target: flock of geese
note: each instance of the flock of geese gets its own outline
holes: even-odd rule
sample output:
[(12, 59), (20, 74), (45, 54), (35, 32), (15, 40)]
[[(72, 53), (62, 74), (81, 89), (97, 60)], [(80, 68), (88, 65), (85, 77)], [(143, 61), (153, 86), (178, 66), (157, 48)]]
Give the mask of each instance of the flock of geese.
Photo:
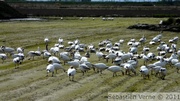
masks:
[[(50, 40), (47, 38), (44, 39), (45, 46), (45, 50), (40, 51), (39, 46), (36, 51), (30, 51), (27, 53), (28, 57), (28, 60), (35, 60), (35, 57), (41, 56), (45, 59), (47, 59), (48, 64), (46, 68), (47, 74), (52, 73), (52, 77), (54, 74), (54, 72), (60, 69), (67, 73), (69, 80), (74, 80), (74, 76), (77, 72), (75, 71), (80, 70), (84, 75), (88, 70), (93, 70), (96, 72), (101, 73), (106, 69), (112, 72), (113, 76), (117, 76), (116, 72), (122, 72), (122, 75), (132, 75), (130, 74), (136, 75), (138, 71), (144, 79), (152, 74), (153, 74), (157, 77), (164, 79), (167, 74), (167, 65), (174, 66), (179, 72), (180, 66), (179, 58), (180, 56), (180, 49), (178, 49), (177, 44), (179, 37), (173, 37), (167, 42), (162, 41), (162, 33), (150, 39), (149, 45), (156, 45), (157, 53), (153, 53), (150, 48), (146, 46), (147, 42), (146, 37), (143, 37), (138, 40), (132, 38), (127, 42), (127, 46), (129, 46), (129, 50), (126, 52), (120, 48), (125, 44), (125, 40), (121, 39), (117, 42), (113, 43), (110, 39), (103, 40), (98, 43), (98, 47), (92, 44), (86, 44), (82, 43), (77, 39), (73, 41), (69, 41), (67, 47), (64, 46), (64, 40), (61, 38), (58, 39), (58, 43), (54, 44), (54, 46), (49, 49), (49, 44)], [(24, 50), (21, 46), (15, 49), (10, 47), (4, 46), (0, 46), (0, 56), (3, 64), (7, 58), (8, 58), (9, 53), (11, 57), (12, 56), (14, 64), (16, 69), (20, 67), (19, 66), (23, 61), (25, 59)], [(92, 58), (98, 62), (96, 63), (91, 63), (88, 59)], [(66, 64), (70, 66), (67, 71), (63, 68)], [(110, 61), (112, 65), (108, 67), (107, 63)], [(143, 61), (142, 64), (139, 64), (139, 60)], [(94, 54), (96, 58), (92, 56)], [(100, 60), (106, 60), (103, 62)]]

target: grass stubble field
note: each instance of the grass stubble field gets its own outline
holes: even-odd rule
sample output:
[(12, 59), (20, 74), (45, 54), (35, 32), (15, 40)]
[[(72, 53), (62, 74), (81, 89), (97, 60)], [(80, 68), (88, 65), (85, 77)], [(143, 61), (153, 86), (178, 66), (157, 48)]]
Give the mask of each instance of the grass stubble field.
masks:
[[(9, 57), (5, 62), (0, 64), (0, 101), (73, 101), (106, 101), (108, 97), (108, 92), (180, 92), (180, 76), (172, 66), (168, 65), (167, 68), (168, 72), (164, 81), (158, 78), (153, 75), (150, 76), (150, 79), (143, 79), (140, 75), (139, 68), (135, 68), (138, 74), (129, 76), (127, 75), (123, 75), (119, 72), (117, 77), (112, 77), (112, 73), (106, 69), (101, 75), (96, 73), (92, 70), (88, 71), (83, 77), (81, 72), (77, 70), (77, 74), (75, 76), (75, 81), (69, 81), (67, 74), (60, 70), (54, 77), (46, 77), (46, 72), (47, 60), (41, 57), (37, 57), (33, 60), (28, 60), (27, 56), (22, 64), (21, 64), (19, 69), (14, 69), (14, 64), (11, 57)], [(64, 45), (68, 46), (67, 42), (76, 40), (74, 39), (79, 39), (81, 43), (90, 44), (94, 44), (97, 48), (99, 42), (103, 40), (108, 39), (112, 40), (112, 42), (116, 42), (123, 38), (126, 42), (119, 48), (127, 53), (129, 46), (127, 46), (127, 42), (132, 38), (138, 40), (144, 35), (147, 39), (145, 45), (149, 47), (151, 52), (157, 53), (156, 49), (157, 45), (149, 45), (149, 41), (155, 36), (160, 33), (156, 31), (138, 30), (133, 30), (127, 29), (128, 26), (139, 23), (157, 24), (160, 20), (160, 18), (115, 18), (114, 21), (102, 21), (101, 18), (95, 18), (95, 20), (87, 17), (82, 20), (76, 19), (53, 20), (37, 21), (24, 21), (2, 22), (0, 24), (0, 45), (3, 45), (15, 48), (18, 47), (25, 47), (25, 55), (27, 55), (27, 52), (31, 50), (37, 50), (38, 45), (41, 51), (45, 49), (44, 38), (47, 37), (49, 38), (50, 42), (49, 48), (53, 46), (57, 41), (59, 37), (64, 38)], [(162, 40), (167, 43), (170, 38), (172, 38), (176, 36), (180, 37), (178, 32), (163, 32)], [(97, 61), (98, 59), (93, 52), (88, 60), (92, 63), (104, 62), (109, 66), (113, 65), (113, 64), (104, 60)], [(67, 64), (62, 66), (67, 70), (70, 67)], [(138, 53), (141, 53), (142, 47), (141, 45), (138, 50)], [(139, 60), (139, 67), (143, 64), (142, 60)], [(179, 49), (179, 42), (177, 46)], [(62, 48), (60, 51), (64, 51)], [(82, 52), (81, 55), (85, 55)]]

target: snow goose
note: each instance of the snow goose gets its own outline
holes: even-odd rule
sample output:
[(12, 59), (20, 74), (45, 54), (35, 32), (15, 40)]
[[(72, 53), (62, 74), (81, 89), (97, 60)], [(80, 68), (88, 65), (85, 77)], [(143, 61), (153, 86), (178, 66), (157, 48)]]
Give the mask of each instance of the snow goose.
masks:
[(53, 62), (53, 60), (49, 60), (49, 64), (46, 68), (47, 74), (48, 77), (48, 73), (51, 72), (52, 72), (52, 77), (54, 73), (55, 70), (57, 75), (57, 70), (58, 70), (62, 69), (65, 73), (66, 71), (60, 63)]
[(174, 65), (180, 61), (177, 59), (173, 59), (170, 61), (172, 65)]
[(56, 69), (56, 73), (57, 75), (57, 70), (62, 69), (65, 73), (66, 71), (62, 65), (58, 63), (52, 63), (52, 66), (53, 64), (55, 71)]
[(21, 58), (17, 57), (13, 59), (13, 61), (15, 65), (15, 69), (19, 68), (19, 66), (21, 63), (20, 59)]
[(180, 48), (177, 52), (177, 54), (180, 58)]
[(104, 53), (100, 51), (96, 51), (96, 57), (97, 55), (99, 62), (101, 58), (105, 58), (105, 57)]
[(58, 55), (60, 51), (59, 47), (51, 47), (49, 51), (50, 51), (50, 53), (55, 55), (56, 57)]
[(7, 58), (6, 54), (2, 53), (0, 53), (0, 59), (2, 59), (2, 63), (4, 63), (4, 62)]
[(20, 61), (22, 62), (23, 61), (25, 56), (24, 57), (24, 53), (19, 53), (17, 54), (13, 54), (12, 57), (14, 58), (19, 57)]
[(110, 42), (106, 44), (106, 48), (110, 48), (114, 45)]
[(174, 66), (176, 67), (177, 71), (178, 74), (179, 72), (180, 66), (180, 62), (176, 63)]
[(85, 54), (85, 57), (90, 58), (90, 52), (88, 50)]
[(73, 41), (69, 41), (68, 44), (69, 45), (73, 45), (75, 43)]
[(58, 58), (55, 56), (51, 56), (48, 58), (48, 62), (57, 63), (61, 64), (59, 63), (61, 63), (59, 59), (60, 58)]
[(149, 62), (149, 57), (146, 55), (145, 54), (141, 54), (140, 56), (143, 60), (144, 61), (144, 65), (147, 65), (148, 60)]
[(152, 63), (156, 66), (158, 66), (165, 67), (168, 62), (169, 61), (167, 61), (163, 58), (160, 59), (160, 60), (154, 63)]
[(161, 41), (159, 37), (155, 37), (151, 40), (156, 43)]
[(149, 44), (151, 45), (155, 45), (157, 43), (153, 41), (150, 41)]
[(155, 77), (157, 77), (161, 68), (164, 68), (161, 66), (155, 66), (157, 65), (153, 66), (152, 65), (151, 74), (155, 74)]
[(121, 55), (120, 56), (123, 62), (125, 62), (134, 56), (133, 55), (132, 53), (125, 53)]
[(111, 59), (113, 61), (110, 63), (113, 63), (114, 59), (118, 56), (114, 53), (110, 53), (104, 58), (106, 58), (106, 62), (108, 62), (108, 59)]
[(173, 59), (178, 59), (179, 57), (177, 53), (175, 52), (174, 54), (173, 52), (169, 58), (170, 60)]
[(138, 47), (140, 44), (140, 42), (133, 42), (131, 46), (134, 47)]
[(91, 69), (93, 69), (95, 72), (95, 68), (94, 68), (92, 63), (88, 61), (83, 62)]
[(131, 72), (135, 73), (133, 74), (136, 75), (136, 71), (132, 64), (128, 63), (123, 63), (125, 64), (121, 64), (121, 68), (123, 66), (125, 70), (125, 74), (128, 75), (130, 75), (130, 71)]
[(120, 39), (119, 42), (122, 46), (124, 42), (124, 40), (122, 39)]
[(76, 45), (80, 44), (80, 40), (76, 39), (74, 42), (75, 46)]
[(44, 39), (45, 44), (48, 44), (49, 43), (49, 39), (47, 37), (45, 38)]
[(37, 56), (41, 56), (41, 53), (39, 48), (39, 46), (37, 51), (29, 51), (28, 53), (29, 59), (29, 61), (32, 57), (34, 61), (34, 57)]
[(122, 60), (120, 56), (118, 56), (114, 59), (113, 64), (120, 66), (120, 65), (122, 62)]
[(58, 42), (59, 44), (63, 44), (64, 40), (60, 37), (59, 36)]
[(145, 66), (144, 65), (140, 67), (140, 72), (144, 79), (145, 79), (146, 75), (147, 76), (149, 80), (149, 69)]
[(154, 53), (150, 52), (148, 54), (147, 52), (147, 57), (148, 57), (150, 61), (154, 60), (156, 56)]
[(108, 66), (106, 64), (102, 63), (95, 63), (97, 64), (93, 64), (93, 67), (97, 69), (98, 72), (102, 74), (102, 71), (108, 68)]
[(49, 40), (46, 36), (46, 38), (44, 38), (44, 40), (46, 47), (47, 52), (48, 50), (48, 48)]
[(136, 47), (130, 47), (129, 52), (133, 54), (137, 54), (138, 48)]
[(17, 53), (24, 53), (24, 48), (20, 47), (19, 47), (16, 49)]
[(84, 56), (82, 56), (80, 60), (81, 63), (87, 62), (88, 60), (88, 58)]
[(179, 41), (179, 36), (178, 38), (177, 36), (169, 40), (169, 43), (177, 43), (178, 39)]
[(114, 46), (120, 47), (120, 42), (116, 42), (115, 41)]
[(80, 60), (82, 56), (81, 55), (79, 51), (77, 50), (78, 51), (74, 51), (73, 55), (73, 59), (77, 59)]
[(98, 44), (99, 47), (104, 47), (106, 44), (106, 42), (104, 41), (100, 41)]
[(45, 58), (49, 58), (51, 55), (51, 53), (46, 50), (45, 50), (43, 51), (42, 52), (43, 56), (43, 60)]
[(0, 48), (0, 52), (5, 53), (12, 55), (14, 53), (15, 49), (10, 47), (2, 46)]
[(60, 53), (60, 60), (61, 58), (64, 62), (64, 66), (66, 62), (71, 60), (71, 58), (67, 55), (63, 53)]
[(84, 63), (86, 62), (82, 63), (79, 65), (79, 68), (83, 74), (84, 76), (84, 73), (88, 71), (89, 70), (91, 69)]
[(78, 60), (73, 60), (75, 61), (68, 61), (68, 63), (67, 64), (77, 69), (77, 67), (78, 69), (80, 64)]
[[(67, 74), (69, 77), (70, 82), (72, 80), (73, 82), (74, 78), (74, 77), (76, 73), (76, 69), (72, 66), (67, 70)], [(72, 77), (72, 78), (71, 79), (71, 77)]]
[(177, 45), (175, 44), (171, 44), (171, 48), (173, 51), (174, 53), (177, 49)]
[(115, 66), (111, 66), (106, 69), (112, 72), (113, 72), (113, 77), (118, 75), (115, 73), (118, 72), (122, 72), (122, 75), (124, 75), (124, 72), (122, 67), (114, 65)]
[(164, 80), (165, 80), (165, 76), (167, 75), (167, 69), (165, 68), (160, 68), (159, 73), (161, 79)]
[(143, 49), (143, 53), (148, 54), (146, 53), (150, 51), (150, 48), (146, 46), (144, 46)]
[(48, 75), (51, 71), (52, 75), (53, 78), (54, 73), (54, 65), (53, 64), (49, 64), (46, 68), (47, 74), (46, 76), (48, 76)]
[(146, 39), (143, 35), (143, 37), (139, 39), (139, 42), (142, 44), (140, 45), (145, 44), (146, 40)]
[(138, 66), (138, 59), (136, 58), (132, 58), (125, 63), (127, 63), (132, 65), (134, 69), (135, 68)]

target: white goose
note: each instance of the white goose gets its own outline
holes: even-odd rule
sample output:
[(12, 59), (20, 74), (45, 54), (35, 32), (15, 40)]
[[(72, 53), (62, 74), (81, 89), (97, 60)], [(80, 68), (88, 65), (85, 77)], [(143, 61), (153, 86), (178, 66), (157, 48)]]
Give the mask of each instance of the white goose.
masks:
[(16, 54), (13, 54), (12, 57), (14, 58), (19, 57), (20, 61), (23, 62), (25, 55), (24, 57), (24, 53), (20, 53)]
[(144, 77), (148, 77), (148, 80), (150, 75), (149, 74), (149, 69), (145, 66), (144, 65), (140, 67), (140, 72), (144, 79), (146, 78)]
[(0, 53), (0, 59), (2, 59), (2, 63), (4, 63), (4, 62), (7, 58), (6, 54), (2, 53)]
[(19, 53), (24, 53), (24, 48), (20, 47), (19, 47), (15, 50)]
[(57, 75), (57, 70), (62, 69), (65, 73), (66, 71), (61, 64), (57, 63), (53, 63), (53, 61), (49, 61), (50, 64), (46, 67), (47, 75), (45, 76), (48, 76), (48, 73), (51, 72), (52, 72), (52, 77), (54, 74), (54, 72), (55, 70)]
[(132, 64), (128, 63), (123, 63), (125, 64), (121, 64), (121, 68), (123, 66), (125, 70), (125, 74), (128, 75), (130, 75), (130, 72), (133, 72), (136, 76), (136, 71)]
[(49, 43), (49, 39), (47, 38), (48, 37), (44, 38), (44, 41), (46, 44)]
[(140, 56), (143, 60), (144, 61), (144, 65), (147, 65), (148, 60), (149, 62), (149, 57), (146, 55), (145, 54), (141, 54)]
[(71, 60), (71, 58), (69, 56), (62, 52), (61, 54), (60, 52), (60, 60), (61, 58), (64, 62), (64, 66), (65, 64), (65, 63)]
[(129, 52), (133, 54), (137, 54), (138, 50), (138, 48), (136, 47), (130, 47)]
[(143, 37), (139, 39), (139, 42), (142, 44), (140, 45), (145, 44), (146, 40), (146, 39), (143, 34)]
[(97, 55), (99, 62), (101, 58), (105, 58), (105, 56), (103, 52), (97, 51), (96, 52), (96, 57)]
[(178, 74), (179, 72), (180, 66), (180, 62), (176, 63), (174, 66), (176, 67), (177, 71)]
[(66, 71), (62, 65), (58, 63), (52, 63), (52, 66), (53, 64), (55, 71), (56, 69), (56, 73), (57, 75), (57, 70), (62, 69), (65, 73)]
[(122, 62), (122, 60), (120, 56), (118, 56), (114, 59), (113, 64), (114, 64), (119, 66)]
[(115, 73), (120, 72), (122, 72), (122, 75), (124, 75), (124, 72), (122, 67), (114, 65), (115, 66), (111, 66), (106, 69), (112, 72), (113, 72), (113, 77), (118, 75)]
[(59, 45), (60, 44), (63, 44), (64, 40), (60, 37), (58, 40)]
[(59, 47), (51, 47), (49, 51), (50, 51), (50, 53), (55, 55), (56, 57), (60, 51)]
[(28, 53), (29, 59), (29, 61), (32, 57), (34, 61), (34, 57), (37, 56), (41, 56), (41, 53), (39, 48), (39, 46), (37, 51), (29, 51)]
[(46, 50), (45, 50), (42, 52), (43, 56), (43, 60), (45, 58), (49, 58), (51, 55), (51, 53)]
[(98, 72), (102, 74), (102, 71), (108, 68), (108, 66), (106, 64), (102, 63), (95, 63), (97, 64), (93, 64), (93, 67), (97, 69)]
[(154, 63), (152, 63), (156, 66), (158, 66), (165, 67), (168, 62), (165, 60), (163, 59), (165, 58), (161, 58), (160, 61), (158, 61)]
[(144, 46), (143, 49), (143, 53), (148, 54), (146, 53), (150, 51), (150, 48), (146, 46)]
[(57, 63), (61, 64), (59, 63), (61, 63), (59, 59), (60, 58), (58, 58), (55, 56), (51, 56), (48, 58), (48, 62)]
[(83, 76), (85, 72), (91, 69), (84, 63), (86, 62), (82, 63), (79, 65), (79, 68), (83, 74)]
[(120, 39), (119, 42), (121, 45), (122, 47), (124, 43), (124, 40), (122, 39)]
[(46, 76), (48, 76), (48, 75), (51, 71), (52, 75), (53, 78), (54, 74), (54, 65), (53, 64), (49, 64), (46, 68), (47, 74)]
[(48, 50), (49, 39), (46, 37), (44, 40), (46, 47), (47, 52)]
[(106, 60), (107, 63), (110, 58), (112, 61), (111, 63), (113, 63), (114, 59), (118, 56), (114, 53), (109, 53), (106, 57), (105, 56)]
[(13, 59), (13, 61), (15, 65), (15, 69), (19, 68), (19, 66), (21, 63), (20, 59), (21, 58), (17, 57)]
[[(74, 78), (74, 77), (76, 73), (76, 69), (72, 66), (67, 70), (67, 74), (69, 77), (70, 82), (72, 80), (73, 82)], [(72, 78), (71, 79), (71, 77), (72, 77)]]
[(0, 52), (5, 53), (12, 55), (14, 53), (15, 49), (10, 47), (2, 46), (0, 48)]
[(76, 59), (80, 60), (82, 56), (81, 55), (79, 51), (75, 51), (73, 55), (73, 58)]
[(73, 60), (75, 61), (68, 61), (68, 63), (67, 64), (77, 69), (77, 67), (78, 69), (80, 64), (78, 60)]

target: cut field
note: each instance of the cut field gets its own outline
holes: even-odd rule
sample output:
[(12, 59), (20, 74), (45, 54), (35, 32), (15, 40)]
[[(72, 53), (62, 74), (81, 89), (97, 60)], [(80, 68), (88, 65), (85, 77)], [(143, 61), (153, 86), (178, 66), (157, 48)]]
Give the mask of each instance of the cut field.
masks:
[[(119, 72), (117, 77), (112, 77), (112, 72), (104, 69), (103, 74), (96, 73), (92, 70), (86, 72), (83, 77), (81, 72), (77, 70), (77, 74), (75, 76), (75, 81), (69, 81), (67, 74), (60, 70), (54, 77), (46, 77), (46, 72), (47, 60), (40, 57), (35, 57), (34, 60), (28, 60), (28, 57), (25, 57), (25, 59), (18, 69), (14, 69), (14, 64), (12, 61), (12, 57), (8, 55), (8, 59), (4, 63), (0, 63), (0, 101), (107, 101), (108, 96), (108, 92), (180, 92), (180, 75), (173, 66), (167, 65), (167, 75), (164, 81), (158, 78), (153, 75), (150, 75), (150, 79), (143, 79), (140, 74), (139, 67), (143, 65), (143, 61), (139, 58), (139, 63), (136, 69), (138, 75), (123, 75)], [(57, 18), (53, 18), (41, 21), (20, 21), (4, 22), (0, 22), (0, 46), (4, 45), (12, 48), (23, 47), (25, 50), (25, 56), (31, 50), (37, 50), (37, 47), (40, 47), (40, 50), (45, 50), (44, 38), (48, 37), (50, 41), (49, 48), (54, 46), (54, 44), (58, 42), (59, 37), (63, 38), (65, 47), (68, 46), (67, 41), (73, 41), (79, 39), (81, 43), (88, 44), (86, 45), (92, 44), (98, 48), (98, 42), (108, 39), (112, 40), (113, 43), (117, 42), (121, 39), (125, 40), (124, 44), (119, 47), (125, 52), (129, 52), (129, 47), (127, 43), (131, 38), (135, 38), (138, 41), (144, 35), (147, 39), (145, 46), (150, 47), (150, 51), (157, 54), (156, 48), (159, 44), (153, 45), (149, 45), (150, 40), (161, 32), (156, 31), (138, 30), (131, 30), (126, 27), (139, 23), (158, 24), (161, 18), (116, 18), (112, 21), (104, 21), (100, 18), (96, 18), (93, 21), (91, 17), (87, 17), (82, 20), (77, 19), (79, 18), (73, 17), (75, 18), (64, 18), (64, 21)], [(171, 32), (163, 32), (161, 40), (169, 44), (168, 40), (176, 36), (180, 37), (179, 33)], [(108, 64), (104, 59), (99, 61), (95, 54), (96, 53), (91, 53), (91, 57), (87, 60), (94, 64), (95, 63), (103, 62), (109, 66), (114, 65), (109, 60)], [(139, 55), (142, 51), (143, 46), (139, 46), (138, 51)], [(67, 64), (62, 66), (67, 70), (70, 67)], [(177, 46), (179, 50), (180, 44), (178, 41)], [(84, 56), (85, 52), (81, 52), (81, 55)], [(60, 49), (60, 53), (65, 50)], [(169, 52), (167, 56), (171, 55)], [(152, 63), (156, 61), (154, 60)]]

